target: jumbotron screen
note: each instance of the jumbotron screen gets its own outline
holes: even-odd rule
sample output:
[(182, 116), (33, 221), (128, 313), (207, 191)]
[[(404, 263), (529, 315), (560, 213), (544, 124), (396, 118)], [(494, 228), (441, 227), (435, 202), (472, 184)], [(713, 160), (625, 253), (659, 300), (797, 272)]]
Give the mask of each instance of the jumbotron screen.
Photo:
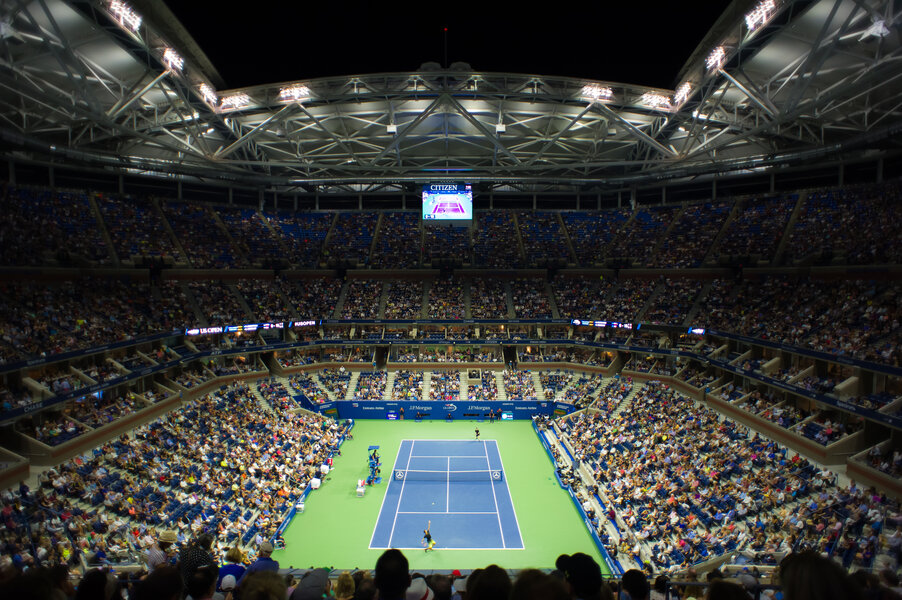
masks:
[(471, 184), (458, 184), (436, 183), (423, 186), (422, 213), (422, 219), (430, 221), (472, 221), (473, 215), (473, 197)]

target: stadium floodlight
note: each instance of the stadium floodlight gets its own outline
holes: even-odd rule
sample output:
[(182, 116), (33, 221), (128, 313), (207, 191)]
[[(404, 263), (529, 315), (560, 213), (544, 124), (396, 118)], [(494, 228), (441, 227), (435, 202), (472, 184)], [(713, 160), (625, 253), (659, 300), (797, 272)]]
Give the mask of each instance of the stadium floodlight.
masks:
[(886, 26), (885, 21), (881, 19), (873, 19), (872, 25), (866, 29), (858, 39), (858, 41), (863, 41), (871, 37), (878, 38), (882, 38), (887, 36), (890, 34), (890, 30)]
[(641, 96), (641, 102), (650, 108), (667, 109), (671, 108), (671, 102), (669, 98), (660, 94), (648, 92)]
[(121, 25), (125, 26), (133, 32), (138, 33), (143, 20), (141, 16), (137, 14), (134, 10), (125, 3), (120, 0), (112, 0), (110, 3), (110, 10), (119, 21)]
[(163, 54), (163, 62), (168, 66), (170, 70), (178, 71), (180, 72), (184, 66), (184, 59), (176, 52), (171, 48), (165, 48)]
[(221, 98), (220, 109), (235, 109), (243, 107), (250, 103), (250, 98), (247, 94), (241, 93)]
[(387, 132), (390, 133), (397, 133), (397, 125), (393, 123), (389, 123), (387, 126)]
[(683, 104), (688, 98), (692, 90), (692, 85), (688, 82), (684, 82), (676, 91), (673, 98), (673, 103), (678, 106)]
[(610, 100), (613, 96), (613, 90), (609, 87), (594, 85), (587, 85), (583, 87), (581, 94), (582, 97), (593, 101), (600, 100)]
[(776, 10), (776, 4), (775, 0), (763, 0), (758, 3), (754, 9), (745, 15), (745, 19), (746, 25), (749, 31), (754, 31), (766, 23), (773, 15)]
[(296, 85), (283, 88), (281, 88), (279, 96), (281, 101), (298, 101), (310, 97), (310, 91), (308, 87), (300, 85)]
[(218, 98), (214, 90), (206, 83), (202, 83), (199, 87), (200, 92), (204, 100), (210, 105), (215, 107), (218, 101)]
[(726, 53), (723, 46), (718, 46), (712, 50), (706, 59), (706, 66), (709, 71), (721, 69), (725, 61)]
[(499, 122), (495, 125), (495, 129), (496, 133), (502, 133), (506, 132), (506, 126), (503, 122)]

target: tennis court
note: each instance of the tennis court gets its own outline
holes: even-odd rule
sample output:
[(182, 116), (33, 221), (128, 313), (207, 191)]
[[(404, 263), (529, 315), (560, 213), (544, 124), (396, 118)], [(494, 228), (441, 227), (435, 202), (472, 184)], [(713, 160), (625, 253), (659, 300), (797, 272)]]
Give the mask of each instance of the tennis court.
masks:
[(429, 522), (437, 550), (501, 550), (524, 549), (523, 542), (496, 440), (416, 440), (404, 439), (401, 443), (390, 474), (387, 488), (369, 547), (373, 549), (390, 548), (411, 549), (420, 548), (424, 530)]
[[(394, 512), (388, 506), (401, 507), (402, 511), (419, 512), (422, 508), (409, 492), (410, 480), (404, 487), (404, 504), (400, 502), (400, 486), (392, 478), (396, 459), (405, 458), (399, 468), (406, 470), (408, 456), (418, 455), (414, 467), (426, 456), (439, 456), (430, 466), (445, 464), (437, 471), (449, 471), (448, 460), (451, 456), (487, 455), (501, 466), (503, 480), (495, 489), (509, 487), (514, 510), (498, 512), (503, 523), (517, 524), (521, 540), (516, 549), (501, 550), (485, 548), (486, 544), (474, 544), (471, 549), (445, 550), (449, 547), (468, 547), (443, 530), (433, 515), (414, 515), (408, 538), (398, 537), (397, 530), (391, 545), (414, 548), (404, 551), (412, 569), (473, 569), (496, 563), (508, 568), (551, 567), (560, 553), (586, 552), (606, 568), (568, 493), (559, 486), (551, 463), (529, 420), (500, 422), (483, 426), (483, 435), (496, 443), (473, 442), (473, 422), (361, 420), (354, 426), (354, 439), (346, 441), (322, 487), (308, 497), (304, 511), (296, 516), (285, 533), (286, 549), (277, 549), (272, 556), (285, 567), (333, 566), (342, 569), (373, 568), (388, 541), (380, 541), (383, 548), (375, 547), (374, 530), (384, 510), (392, 516), (385, 529), (386, 539), (394, 528)], [(450, 494), (440, 481), (427, 505), (427, 511), (463, 510), (456, 501), (471, 501), (454, 480)], [(357, 483), (368, 475), (368, 446), (375, 444), (381, 446), (383, 483), (366, 489), (364, 497), (357, 493)], [(452, 440), (475, 450), (444, 449), (440, 454), (422, 444), (436, 440)], [(425, 553), (421, 544), (423, 529), (431, 518), (437, 551)], [(495, 533), (491, 548), (502, 548), (500, 534)], [(516, 540), (505, 531), (504, 544), (511, 548)], [(487, 502), (492, 510), (489, 492), (473, 502)], [(452, 459), (452, 469), (464, 470), (465, 465)], [(500, 531), (497, 516), (493, 531)], [(470, 534), (476, 529), (464, 526)]]

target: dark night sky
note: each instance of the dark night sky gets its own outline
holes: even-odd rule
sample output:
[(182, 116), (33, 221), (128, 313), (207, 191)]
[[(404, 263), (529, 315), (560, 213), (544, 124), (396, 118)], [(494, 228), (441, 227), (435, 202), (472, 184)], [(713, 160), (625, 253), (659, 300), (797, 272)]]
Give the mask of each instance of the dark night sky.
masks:
[(543, 2), (541, 10), (529, 10), (526, 2), (367, 3), (287, 1), (215, 5), (209, 2), (166, 0), (170, 7), (220, 72), (229, 88), (321, 77), (415, 70), (426, 61), (444, 62), (444, 28), (448, 27), (447, 62), (467, 61), (475, 70), (579, 77), (667, 88), (672, 88), (682, 65), (729, 3), (723, 0), (654, 2), (609, 1), (579, 2)]

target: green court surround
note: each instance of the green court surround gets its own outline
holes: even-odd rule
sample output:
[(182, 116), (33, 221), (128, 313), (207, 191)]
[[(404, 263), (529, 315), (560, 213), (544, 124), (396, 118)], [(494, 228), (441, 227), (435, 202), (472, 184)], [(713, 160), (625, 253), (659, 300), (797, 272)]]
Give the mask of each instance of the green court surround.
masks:
[[(402, 439), (473, 439), (475, 422), (357, 420), (353, 430), (354, 439), (343, 443), (341, 456), (335, 458), (334, 467), (319, 490), (312, 492), (306, 501), (304, 513), (297, 515), (285, 533), (286, 549), (276, 551), (273, 556), (285, 568), (332, 567), (338, 569), (372, 569), (382, 551), (368, 549), (386, 488), (386, 483), (368, 488), (365, 498), (356, 497), (356, 482), (367, 475), (367, 447), (372, 444), (380, 445), (383, 477), (389, 477)], [(440, 539), (435, 552), (406, 551), (412, 569), (474, 569), (494, 563), (506, 568), (553, 568), (556, 557), (564, 553), (584, 552), (593, 557), (607, 574), (606, 566), (567, 491), (561, 489), (554, 475), (554, 467), (529, 421), (479, 422), (483, 439), (497, 440), (525, 548), (518, 550), (442, 550)]]

